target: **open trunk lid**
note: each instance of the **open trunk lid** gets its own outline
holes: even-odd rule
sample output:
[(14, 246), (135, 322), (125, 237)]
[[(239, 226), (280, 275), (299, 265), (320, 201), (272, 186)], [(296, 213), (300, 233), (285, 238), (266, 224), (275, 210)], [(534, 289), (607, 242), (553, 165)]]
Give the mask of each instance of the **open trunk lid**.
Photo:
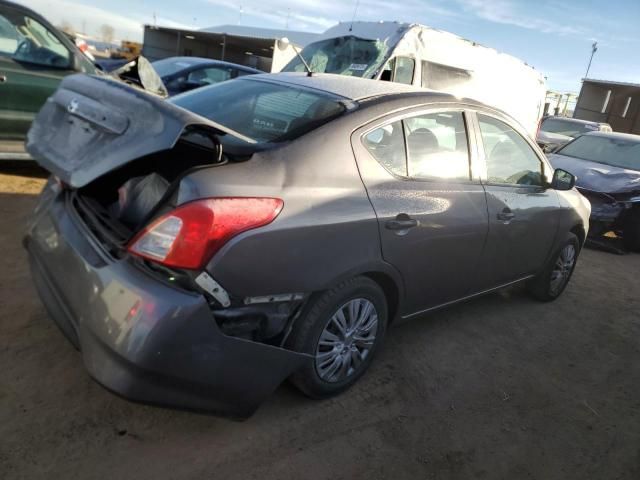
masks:
[(57, 90), (48, 100), (37, 115), (27, 136), (27, 150), (40, 165), (54, 174), (67, 184), (75, 188), (83, 187), (97, 178), (138, 158), (173, 147), (187, 127), (218, 135), (230, 135), (250, 144), (255, 141), (221, 125), (140, 90), (110, 78), (78, 74), (66, 77)]
[(125, 82), (134, 84), (149, 92), (164, 98), (168, 97), (168, 92), (161, 78), (155, 70), (150, 62), (143, 56), (139, 56), (120, 67), (110, 72), (110, 75)]

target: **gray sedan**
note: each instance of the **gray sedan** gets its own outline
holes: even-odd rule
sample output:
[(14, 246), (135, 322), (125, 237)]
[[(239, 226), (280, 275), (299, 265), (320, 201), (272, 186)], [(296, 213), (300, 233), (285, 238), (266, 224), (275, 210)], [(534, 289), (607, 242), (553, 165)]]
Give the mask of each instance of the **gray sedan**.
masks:
[(595, 131), (612, 132), (611, 127), (606, 123), (563, 117), (550, 116), (542, 119), (540, 125), (536, 140), (539, 146), (546, 152), (550, 153), (565, 145), (580, 135)]
[(40, 112), (29, 134), (28, 151), (52, 174), (32, 218), (25, 239), (36, 287), (49, 313), (82, 355), (89, 374), (108, 389), (134, 400), (247, 416), (287, 377), (309, 397), (320, 398), (341, 393), (363, 375), (381, 347), (388, 327), (396, 322), (522, 281), (534, 297), (543, 301), (555, 300), (567, 286), (587, 233), (590, 205), (574, 188), (575, 177), (559, 169), (554, 172), (541, 151), (510, 117), (482, 104), (402, 85), (337, 76), (293, 74), (251, 76), (203, 88), (163, 101), (113, 81), (89, 76), (69, 76)]

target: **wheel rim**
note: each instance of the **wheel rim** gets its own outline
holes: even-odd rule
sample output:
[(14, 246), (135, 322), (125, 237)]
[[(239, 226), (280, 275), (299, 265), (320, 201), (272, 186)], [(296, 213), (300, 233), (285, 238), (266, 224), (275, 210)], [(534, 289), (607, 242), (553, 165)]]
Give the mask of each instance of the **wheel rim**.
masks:
[(558, 293), (567, 283), (571, 275), (576, 259), (576, 250), (574, 244), (569, 244), (562, 249), (557, 259), (553, 270), (551, 274), (550, 289), (551, 293)]
[(372, 302), (366, 299), (360, 298), (351, 300), (343, 305), (331, 316), (320, 335), (315, 355), (315, 368), (321, 379), (328, 382), (339, 382), (358, 372), (374, 345), (376, 339), (378, 320), (377, 312)]

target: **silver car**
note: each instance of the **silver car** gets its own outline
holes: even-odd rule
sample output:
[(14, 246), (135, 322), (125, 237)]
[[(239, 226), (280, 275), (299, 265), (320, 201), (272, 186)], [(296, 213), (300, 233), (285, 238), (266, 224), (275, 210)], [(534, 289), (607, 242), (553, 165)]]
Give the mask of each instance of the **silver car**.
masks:
[(367, 370), (392, 323), (519, 282), (526, 282), (531, 294), (543, 301), (555, 300), (566, 287), (587, 234), (590, 205), (574, 188), (575, 177), (561, 170), (553, 171), (541, 151), (510, 117), (483, 104), (401, 85), (332, 75), (294, 73), (249, 76), (182, 94), (167, 102), (111, 80), (87, 76), (69, 76), (40, 112), (29, 134), (28, 151), (52, 174), (32, 218), (25, 240), (37, 290), (54, 320), (81, 351), (88, 373), (110, 390), (134, 400), (247, 416), (287, 377), (303, 392), (316, 399), (337, 394), (348, 388)]
[(595, 131), (608, 132), (612, 132), (610, 125), (605, 123), (572, 118), (550, 116), (542, 119), (539, 128), (536, 139), (539, 146), (546, 152), (550, 153), (565, 145), (577, 137), (583, 134)]

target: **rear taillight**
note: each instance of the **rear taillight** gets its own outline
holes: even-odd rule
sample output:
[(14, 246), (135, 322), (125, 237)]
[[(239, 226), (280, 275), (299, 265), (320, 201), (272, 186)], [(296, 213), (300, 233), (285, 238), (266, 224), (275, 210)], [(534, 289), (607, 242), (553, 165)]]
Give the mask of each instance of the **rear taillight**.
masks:
[(183, 205), (159, 218), (139, 232), (130, 243), (128, 251), (134, 254), (167, 266), (188, 269), (199, 269), (230, 239), (242, 232), (268, 224), (277, 217), (283, 206), (283, 200), (274, 198), (215, 198), (196, 201)]

